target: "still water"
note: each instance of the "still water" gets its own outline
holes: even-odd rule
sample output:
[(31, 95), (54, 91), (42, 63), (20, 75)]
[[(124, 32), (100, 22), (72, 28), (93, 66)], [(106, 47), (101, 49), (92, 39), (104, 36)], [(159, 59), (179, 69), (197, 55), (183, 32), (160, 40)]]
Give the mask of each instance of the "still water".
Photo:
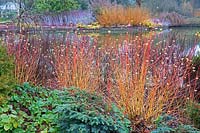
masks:
[[(40, 31), (28, 32), (24, 34), (29, 35), (30, 39), (33, 36), (44, 37), (51, 40), (54, 39), (54, 40), (58, 39), (63, 41), (72, 40), (77, 37), (81, 37), (86, 36), (91, 38), (91, 42), (93, 39), (97, 40), (100, 46), (105, 45), (110, 45), (114, 44), (123, 43), (123, 41), (129, 41), (133, 40), (136, 36), (141, 36), (145, 38), (151, 38), (158, 41), (155, 41), (155, 42), (171, 40), (175, 40), (177, 45), (181, 45), (185, 47), (187, 49), (191, 47), (200, 43), (200, 28), (193, 27), (189, 27), (187, 28), (178, 28), (164, 29), (160, 28), (151, 30), (145, 29), (136, 28), (134, 29), (119, 29), (115, 30), (115, 29), (98, 30), (92, 31), (80, 30), (72, 31), (58, 30)], [(11, 37), (9, 33), (3, 32), (1, 33), (0, 34), (0, 40), (6, 41), (6, 37), (7, 38)], [(12, 33), (12, 38), (13, 40), (15, 37), (15, 41), (19, 40), (19, 35), (21, 34), (16, 33)]]
[[(189, 50), (193, 52), (192, 56), (196, 54), (200, 51), (200, 35), (199, 33), (200, 29), (196, 28), (187, 28), (165, 29), (155, 29), (151, 30), (138, 28), (138, 29), (117, 30), (109, 29), (101, 31), (87, 31), (83, 30), (69, 31), (60, 31), (56, 30), (52, 31), (46, 31), (28, 32), (21, 34), (11, 32), (7, 33), (1, 34), (1, 40), (6, 43), (10, 52), (15, 55), (20, 68), (22, 62), (29, 73), (29, 67), (30, 71), (37, 75), (34, 79), (41, 84), (45, 86), (49, 86), (49, 84), (56, 84), (56, 78), (55, 71), (56, 67), (55, 63), (63, 56), (72, 60), (74, 59), (74, 53), (78, 54), (75, 56), (79, 56), (83, 53), (83, 58), (88, 57), (84, 62), (91, 62), (92, 66), (99, 61), (99, 56), (101, 59), (100, 64), (106, 64), (107, 58), (110, 59), (110, 58), (114, 59), (120, 54), (125, 54), (130, 52), (130, 57), (135, 54), (134, 52), (136, 49), (142, 54), (143, 49), (137, 49), (137, 45), (142, 45), (148, 42), (152, 45), (159, 46), (155, 48), (163, 49), (167, 46), (173, 46), (173, 52), (178, 53), (178, 55), (183, 56), (187, 55)], [(66, 55), (65, 50), (71, 53)], [(132, 52), (128, 51), (132, 49)]]
[(196, 53), (197, 54), (200, 50), (200, 28), (192, 27), (184, 28), (186, 27), (182, 28), (178, 28), (164, 29), (161, 28), (149, 30), (145, 29), (139, 29), (141, 28), (135, 29), (124, 29), (126, 30), (120, 29), (121, 30), (110, 29), (99, 31), (92, 31), (94, 32), (81, 30), (69, 32), (63, 31), (51, 31), (45, 34), (46, 36), (50, 36), (50, 38), (59, 38), (64, 41), (68, 40), (72, 40), (77, 37), (84, 37), (86, 36), (91, 38), (91, 44), (93, 40), (96, 40), (99, 46), (102, 47), (106, 45), (112, 47), (113, 45), (115, 46), (127, 42), (131, 43), (131, 41), (135, 39), (138, 35), (142, 39), (153, 39), (155, 44), (160, 43), (164, 41), (171, 43), (175, 42), (175, 44), (180, 46), (187, 51), (188, 50), (193, 47), (196, 46), (195, 54)]

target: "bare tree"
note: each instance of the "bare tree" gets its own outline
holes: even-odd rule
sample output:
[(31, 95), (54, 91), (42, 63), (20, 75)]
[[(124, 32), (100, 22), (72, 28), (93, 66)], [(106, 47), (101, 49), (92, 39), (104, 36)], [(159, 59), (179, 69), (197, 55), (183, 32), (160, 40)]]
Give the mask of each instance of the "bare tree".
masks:
[(142, 1), (140, 0), (136, 0), (137, 5), (140, 7), (141, 7)]
[(33, 3), (34, 5), (34, 0), (14, 0), (12, 1), (18, 3), (19, 7), (17, 20), (17, 24), (19, 27), (20, 33), (22, 31), (22, 27), (21, 22), (24, 14), (32, 9)]

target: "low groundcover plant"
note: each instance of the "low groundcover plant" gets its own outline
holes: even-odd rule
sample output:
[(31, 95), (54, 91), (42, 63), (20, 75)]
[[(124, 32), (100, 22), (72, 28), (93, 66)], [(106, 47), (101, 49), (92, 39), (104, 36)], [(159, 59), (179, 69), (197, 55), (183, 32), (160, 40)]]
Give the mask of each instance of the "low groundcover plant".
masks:
[(10, 98), (7, 102), (1, 105), (0, 112), (0, 132), (16, 133), (37, 132), (45, 133), (70, 132), (85, 132), (98, 133), (96, 132), (107, 133), (112, 132), (121, 133), (130, 132), (130, 122), (123, 114), (115, 105), (109, 106), (109, 104), (105, 103), (101, 97), (94, 94), (87, 93), (86, 91), (81, 91), (80, 89), (72, 88), (67, 89), (63, 90), (51, 90), (40, 87), (34, 87), (27, 83), (25, 83), (21, 86), (17, 86)]

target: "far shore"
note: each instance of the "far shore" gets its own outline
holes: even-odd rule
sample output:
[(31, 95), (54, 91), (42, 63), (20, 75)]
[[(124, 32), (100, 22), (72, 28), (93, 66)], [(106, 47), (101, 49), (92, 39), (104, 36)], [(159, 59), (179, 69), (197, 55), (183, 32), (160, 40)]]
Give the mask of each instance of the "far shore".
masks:
[[(92, 32), (98, 32), (105, 31), (103, 32), (110, 31), (133, 31), (138, 30), (145, 31), (161, 29), (164, 30), (164, 29), (177, 28), (200, 28), (200, 24), (183, 24), (181, 25), (177, 25), (163, 26), (155, 27), (137, 26), (115, 26), (109, 27), (91, 28), (81, 28), (74, 26), (50, 26), (46, 25), (40, 26), (34, 26), (25, 28), (25, 30), (22, 29), (22, 31), (42, 31), (40, 30), (47, 31), (60, 31), (58, 30), (65, 31), (75, 31)], [(9, 31), (14, 31), (19, 32), (19, 27), (14, 24), (10, 23), (0, 23), (0, 33), (1, 33)]]

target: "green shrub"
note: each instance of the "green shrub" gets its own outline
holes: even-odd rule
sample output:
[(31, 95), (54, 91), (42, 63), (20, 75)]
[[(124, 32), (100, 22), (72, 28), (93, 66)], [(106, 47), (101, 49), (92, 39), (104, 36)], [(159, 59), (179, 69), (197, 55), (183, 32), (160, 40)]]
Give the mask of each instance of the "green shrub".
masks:
[(37, 132), (50, 133), (56, 133), (57, 131), (57, 125), (55, 121), (57, 119), (58, 115), (53, 109), (56, 107), (59, 102), (59, 100), (58, 91), (50, 91), (50, 90), (39, 87), (32, 87), (27, 83), (26, 83), (22, 86), (17, 86), (13, 93), (12, 94), (8, 102), (4, 104), (0, 107), (0, 133), (8, 132), (17, 133)]
[(123, 117), (122, 113), (114, 106), (111, 108), (104, 103), (100, 97), (96, 97), (96, 95), (90, 94), (80, 90), (72, 88), (64, 91), (56, 90), (50, 90), (45, 88), (39, 87), (32, 87), (27, 82), (22, 86), (18, 86), (12, 92), (9, 100), (5, 103), (0, 106), (0, 133), (27, 133), (38, 132), (45, 133), (72, 132), (74, 133), (84, 131), (88, 133), (97, 132), (99, 129), (102, 132), (109, 132), (113, 131), (122, 133), (129, 132), (129, 127), (130, 121)]
[(1, 104), (3, 100), (4, 101), (11, 89), (14, 87), (15, 83), (13, 71), (14, 69), (14, 62), (12, 58), (13, 57), (8, 56), (7, 51), (6, 53), (6, 48), (0, 45), (0, 102)]
[(33, 6), (33, 7), (35, 11), (40, 13), (51, 12), (61, 12), (77, 9), (79, 8), (79, 3), (75, 0), (50, 0), (46, 1), (42, 0), (35, 0)]
[(7, 132), (11, 132), (11, 131), (15, 133), (15, 132), (17, 133), (18, 132), (23, 132), (21, 133), (25, 132), (20, 128), (22, 123), (24, 122), (24, 120), (22, 116), (18, 115), (17, 111), (15, 109), (14, 110), (12, 105), (8, 105), (4, 104), (6, 105), (2, 105), (0, 109), (0, 132), (2, 133)]
[(190, 125), (185, 125), (178, 122), (174, 117), (167, 115), (161, 115), (163, 116), (159, 116), (155, 121), (156, 127), (157, 128), (150, 133), (199, 133), (200, 131), (199, 129), (197, 129)]
[(192, 121), (197, 128), (200, 128), (200, 103), (189, 103), (187, 107), (187, 112)]
[(67, 89), (66, 92), (68, 92), (67, 96), (65, 96), (65, 95), (60, 98), (62, 98), (64, 102), (64, 103), (56, 109), (61, 113), (59, 117), (59, 124), (61, 128), (61, 132), (80, 133), (108, 133), (112, 132), (121, 133), (126, 133), (130, 132), (130, 121), (124, 117), (124, 116), (114, 104), (110, 107), (105, 102), (104, 103), (102, 98), (94, 94), (90, 94), (84, 91), (79, 91), (81, 90), (77, 89), (71, 88), (73, 89)]

